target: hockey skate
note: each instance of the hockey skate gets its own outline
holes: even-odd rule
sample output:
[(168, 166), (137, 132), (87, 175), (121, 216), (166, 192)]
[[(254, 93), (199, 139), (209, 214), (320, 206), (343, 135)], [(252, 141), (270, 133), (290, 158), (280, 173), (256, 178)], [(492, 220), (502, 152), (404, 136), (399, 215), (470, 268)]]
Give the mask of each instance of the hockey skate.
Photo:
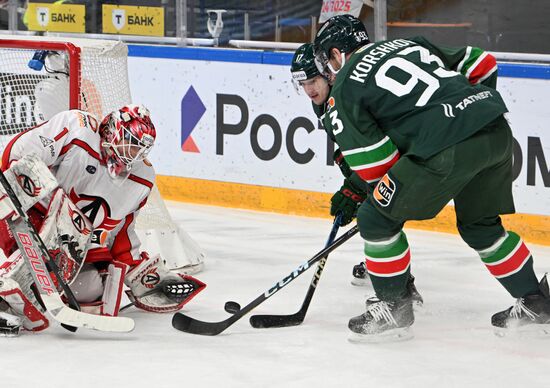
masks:
[[(351, 284), (357, 286), (366, 286), (371, 285), (371, 281), (366, 268), (365, 262), (361, 262), (353, 267), (352, 273), (353, 277)], [(409, 277), (407, 284), (408, 293), (412, 300), (415, 307), (423, 307), (423, 299), (416, 287), (414, 283), (416, 278), (411, 274)]]
[(499, 336), (504, 336), (512, 333), (533, 333), (550, 334), (550, 293), (546, 274), (541, 280), (539, 284), (539, 293), (530, 295), (517, 299), (515, 305), (503, 311), (497, 313), (493, 315), (491, 321), (492, 325), (496, 327), (495, 334)]
[(366, 312), (350, 319), (348, 326), (352, 333), (349, 339), (352, 342), (386, 342), (401, 341), (409, 339), (413, 337), (410, 327), (414, 322), (414, 315), (411, 296), (406, 297), (393, 301), (383, 301), (375, 297), (367, 299), (366, 304)]
[[(17, 337), (19, 334), (22, 326), (22, 322), (20, 318), (9, 313), (0, 311), (0, 337)], [(1, 300), (0, 298), (0, 303), (2, 303)]]
[(417, 289), (414, 282), (415, 282), (415, 278), (411, 273), (407, 282), (406, 288), (407, 286), (407, 293), (409, 296), (415, 308), (418, 308), (423, 306), (423, 298)]

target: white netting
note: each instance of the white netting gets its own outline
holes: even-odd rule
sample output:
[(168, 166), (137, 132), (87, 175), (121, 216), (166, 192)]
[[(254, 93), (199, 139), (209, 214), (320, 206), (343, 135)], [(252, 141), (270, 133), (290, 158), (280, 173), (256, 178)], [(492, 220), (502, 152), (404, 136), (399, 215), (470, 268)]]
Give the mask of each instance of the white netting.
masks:
[[(80, 56), (80, 75), (70, 74), (70, 63), (78, 59), (71, 54), (69, 48), (50, 50), (44, 60), (45, 64), (40, 71), (33, 69), (28, 65), (35, 53), (42, 48), (31, 48), (24, 46), (41, 42), (37, 37), (17, 37), (20, 47), (6, 47), (7, 41), (12, 41), (14, 37), (9, 35), (0, 35), (0, 91), (1, 95), (0, 128), (2, 135), (12, 135), (50, 118), (52, 114), (71, 108), (79, 108), (91, 112), (100, 119), (109, 112), (131, 102), (127, 66), (127, 47), (123, 42), (71, 39), (70, 42), (81, 49)], [(69, 77), (80, 77), (79, 106), (69, 106)], [(65, 43), (66, 39), (48, 37), (41, 39), (46, 42)], [(45, 42), (43, 50), (48, 50)], [(3, 139), (2, 146), (7, 142)]]
[[(92, 113), (100, 120), (108, 113), (131, 102), (127, 65), (128, 50), (125, 43), (118, 41), (45, 37), (24, 37), (9, 35), (0, 35), (0, 150), (2, 151), (9, 140), (16, 134), (51, 118), (55, 113), (72, 108), (78, 108)], [(171, 267), (191, 267), (188, 272), (193, 272), (202, 267), (203, 253), (190, 237), (174, 223), (155, 186), (152, 195), (138, 218), (137, 227), (145, 249), (152, 254), (160, 253), (168, 262)], [(41, 57), (44, 65), (39, 71), (30, 67), (29, 63), (39, 50), (47, 50), (46, 54)], [(71, 77), (79, 77), (80, 89), (70, 89)], [(77, 57), (67, 42), (80, 48), (80, 58)], [(57, 45), (53, 50), (52, 43)], [(73, 71), (79, 68), (80, 73)]]

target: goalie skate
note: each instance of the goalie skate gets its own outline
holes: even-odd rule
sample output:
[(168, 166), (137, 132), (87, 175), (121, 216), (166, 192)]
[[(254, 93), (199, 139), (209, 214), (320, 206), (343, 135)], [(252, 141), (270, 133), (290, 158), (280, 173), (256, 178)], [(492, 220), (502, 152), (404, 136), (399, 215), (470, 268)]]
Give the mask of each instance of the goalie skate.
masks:
[(15, 337), (19, 335), (20, 330), (22, 326), (22, 322), (20, 318), (16, 316), (0, 311), (0, 336), (7, 337)]

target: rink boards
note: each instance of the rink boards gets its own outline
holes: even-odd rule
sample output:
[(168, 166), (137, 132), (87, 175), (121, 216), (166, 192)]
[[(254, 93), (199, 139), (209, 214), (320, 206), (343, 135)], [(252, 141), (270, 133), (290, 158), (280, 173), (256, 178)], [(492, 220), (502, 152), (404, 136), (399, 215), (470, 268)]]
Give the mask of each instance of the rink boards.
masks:
[[(296, 92), (290, 80), (289, 69), (291, 54), (256, 50), (130, 46), (129, 74), (133, 100), (145, 104), (150, 108), (158, 130), (158, 141), (151, 158), (157, 171), (159, 188), (165, 197), (176, 200), (311, 216), (327, 217), (331, 194), (340, 187), (342, 179), (339, 169), (332, 162), (333, 147), (313, 112), (307, 96)], [(531, 241), (550, 245), (550, 112), (547, 107), (550, 96), (550, 66), (504, 63), (499, 65), (498, 87), (510, 110), (509, 117), (514, 133), (514, 191), (518, 215), (506, 219), (507, 227), (517, 231)], [(442, 231), (454, 231), (454, 210), (449, 206), (435, 220), (408, 225)]]

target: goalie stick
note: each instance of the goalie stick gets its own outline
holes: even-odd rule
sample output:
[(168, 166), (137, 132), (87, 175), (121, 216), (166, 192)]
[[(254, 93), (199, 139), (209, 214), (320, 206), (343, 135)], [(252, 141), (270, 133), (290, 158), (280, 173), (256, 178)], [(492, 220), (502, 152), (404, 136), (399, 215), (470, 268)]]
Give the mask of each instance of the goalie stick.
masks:
[(213, 336), (219, 334), (256, 307), (268, 299), (303, 273), (314, 264), (325, 257), (357, 233), (359, 229), (356, 224), (330, 245), (319, 252), (306, 262), (301, 265), (280, 281), (278, 282), (243, 308), (223, 321), (215, 322), (207, 322), (195, 319), (180, 312), (174, 314), (172, 321), (173, 327), (177, 329), (188, 333)]
[[(24, 260), (32, 276), (47, 312), (66, 329), (74, 332), (79, 327), (102, 331), (121, 332), (128, 332), (134, 329), (134, 322), (131, 318), (119, 317), (111, 317), (88, 314), (79, 311), (80, 307), (73, 293), (59, 274), (59, 269), (56, 263), (50, 256), (47, 248), (41, 239), (4, 174), (0, 168), (0, 181), (21, 219), (14, 221), (8, 218), (7, 222)], [(63, 290), (71, 308), (65, 305), (50, 276), (49, 269), (53, 272)], [(47, 266), (43, 258), (49, 257)]]
[[(323, 271), (329, 255), (325, 255), (318, 263), (316, 269), (301, 307), (296, 313), (288, 315), (254, 315), (250, 317), (250, 324), (255, 328), (262, 328), (285, 327), (300, 325), (304, 320), (308, 309)], [(334, 220), (333, 225), (326, 244), (326, 247), (330, 246), (333, 242), (336, 236), (341, 223), (342, 213), (339, 211)]]

